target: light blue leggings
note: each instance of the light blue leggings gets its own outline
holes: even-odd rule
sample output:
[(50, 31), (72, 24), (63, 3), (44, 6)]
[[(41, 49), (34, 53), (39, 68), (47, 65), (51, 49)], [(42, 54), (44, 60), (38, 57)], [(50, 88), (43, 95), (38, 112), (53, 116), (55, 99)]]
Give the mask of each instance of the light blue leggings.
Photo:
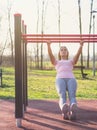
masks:
[(66, 99), (67, 96), (65, 95), (67, 95), (66, 92), (67, 90), (69, 99), (70, 102), (70, 106), (72, 103), (78, 103), (76, 101), (76, 97), (77, 83), (75, 78), (60, 78), (56, 79), (56, 87), (58, 94), (60, 98), (59, 101), (59, 105), (62, 110), (62, 107), (65, 102), (66, 104), (67, 97)]

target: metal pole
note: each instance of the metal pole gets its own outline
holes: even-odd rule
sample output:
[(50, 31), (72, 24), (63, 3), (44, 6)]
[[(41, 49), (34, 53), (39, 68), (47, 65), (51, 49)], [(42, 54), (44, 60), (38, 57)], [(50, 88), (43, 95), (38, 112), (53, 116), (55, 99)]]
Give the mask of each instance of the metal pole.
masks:
[(14, 23), (15, 31), (14, 30), (15, 34), (15, 112), (16, 122), (16, 126), (19, 127), (21, 126), (21, 121), (23, 117), (23, 73), (22, 68), (23, 70), (22, 63), (23, 65), (22, 58), (22, 52), (23, 48), (22, 50), (21, 37), (21, 14), (15, 14), (14, 17), (14, 21), (15, 25)]
[[(93, 43), (93, 76), (95, 76), (95, 43)], [(93, 34), (95, 34), (95, 15), (93, 15)]]

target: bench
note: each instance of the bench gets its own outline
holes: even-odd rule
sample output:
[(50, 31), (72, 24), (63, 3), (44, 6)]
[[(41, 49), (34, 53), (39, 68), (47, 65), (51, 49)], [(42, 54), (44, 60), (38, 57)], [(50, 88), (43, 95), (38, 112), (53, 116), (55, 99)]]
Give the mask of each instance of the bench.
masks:
[(85, 69), (85, 66), (74, 66), (74, 68), (76, 68), (81, 69), (79, 68), (84, 69)]
[[(85, 69), (85, 66), (74, 66), (74, 69)], [(87, 73), (83, 73), (82, 75), (83, 79), (84, 77), (85, 79), (88, 74)]]

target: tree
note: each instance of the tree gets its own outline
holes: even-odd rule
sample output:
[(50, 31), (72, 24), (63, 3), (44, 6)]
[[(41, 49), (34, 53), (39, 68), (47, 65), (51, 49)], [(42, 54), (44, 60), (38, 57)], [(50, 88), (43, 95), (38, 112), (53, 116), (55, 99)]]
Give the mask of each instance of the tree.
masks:
[[(37, 48), (36, 55), (36, 66), (39, 70), (39, 43), (37, 43), (36, 48)], [(38, 31), (39, 21), (39, 1), (38, 0), (36, 1), (37, 3), (37, 25), (36, 32), (38, 35)]]
[[(91, 4), (90, 15), (90, 19), (89, 30), (89, 34), (91, 34), (91, 27), (92, 19), (92, 15), (93, 3), (95, 1), (91, 0)], [(89, 68), (89, 57), (90, 59), (89, 50), (89, 42), (88, 45), (88, 49), (87, 62), (87, 68)]]
[[(78, 0), (79, 13), (79, 24), (80, 32), (80, 36), (82, 34), (82, 27), (81, 14), (81, 9), (80, 0)], [(83, 54), (81, 52), (81, 67), (82, 65), (81, 69), (81, 73), (83, 78), (84, 78), (83, 67)], [(80, 38), (81, 38), (82, 37), (80, 37)]]
[[(2, 63), (2, 49), (0, 44), (0, 66)], [(2, 17), (0, 15), (0, 26), (1, 28), (1, 25)], [(1, 40), (0, 43), (1, 45)], [(0, 30), (1, 30), (2, 29), (0, 29)]]
[(9, 37), (11, 49), (11, 60), (13, 61), (11, 61), (13, 65), (14, 61), (14, 52), (13, 41), (11, 27), (11, 13), (12, 5), (13, 3), (8, 0), (7, 7), (7, 13), (8, 23), (8, 27)]
[[(60, 9), (60, 0), (58, 0), (58, 27), (59, 35), (61, 31), (60, 24), (60, 18), (61, 20), (60, 16), (61, 18)], [(60, 46), (60, 41), (59, 43), (59, 48)]]
[[(43, 0), (42, 3), (42, 21), (41, 30), (41, 34), (44, 34), (45, 21), (46, 11), (48, 3), (48, 1)], [(41, 43), (41, 69), (43, 69), (43, 43)], [(45, 2), (44, 3), (44, 1), (45, 1)]]
[[(8, 32), (6, 35), (6, 39), (4, 41), (0, 40), (0, 66), (2, 63), (3, 59), (3, 55), (6, 47), (8, 35)], [(3, 17), (1, 15), (0, 17), (0, 25), (1, 35), (2, 37), (2, 31), (1, 26), (3, 25), (1, 25)]]

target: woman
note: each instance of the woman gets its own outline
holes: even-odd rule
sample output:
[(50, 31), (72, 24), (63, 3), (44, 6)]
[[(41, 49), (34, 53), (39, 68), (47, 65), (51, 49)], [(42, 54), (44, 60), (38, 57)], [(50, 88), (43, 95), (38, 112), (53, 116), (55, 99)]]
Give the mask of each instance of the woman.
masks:
[[(72, 71), (73, 69), (73, 67), (77, 62), (82, 51), (83, 43), (83, 41), (80, 42), (80, 45), (78, 50), (76, 54), (72, 59), (68, 59), (69, 54), (68, 49), (64, 46), (60, 47), (60, 50), (58, 56), (59, 56), (59, 60), (56, 60), (52, 52), (51, 47), (51, 42), (49, 41), (47, 42), (48, 52), (49, 56), (52, 64), (54, 65), (57, 72), (56, 79), (56, 88), (59, 95), (59, 105), (62, 112), (62, 115), (63, 119), (76, 119), (76, 113), (77, 105), (76, 96), (77, 84), (76, 80)], [(66, 98), (66, 91), (68, 92), (68, 96), (69, 98), (70, 104), (68, 105)]]

